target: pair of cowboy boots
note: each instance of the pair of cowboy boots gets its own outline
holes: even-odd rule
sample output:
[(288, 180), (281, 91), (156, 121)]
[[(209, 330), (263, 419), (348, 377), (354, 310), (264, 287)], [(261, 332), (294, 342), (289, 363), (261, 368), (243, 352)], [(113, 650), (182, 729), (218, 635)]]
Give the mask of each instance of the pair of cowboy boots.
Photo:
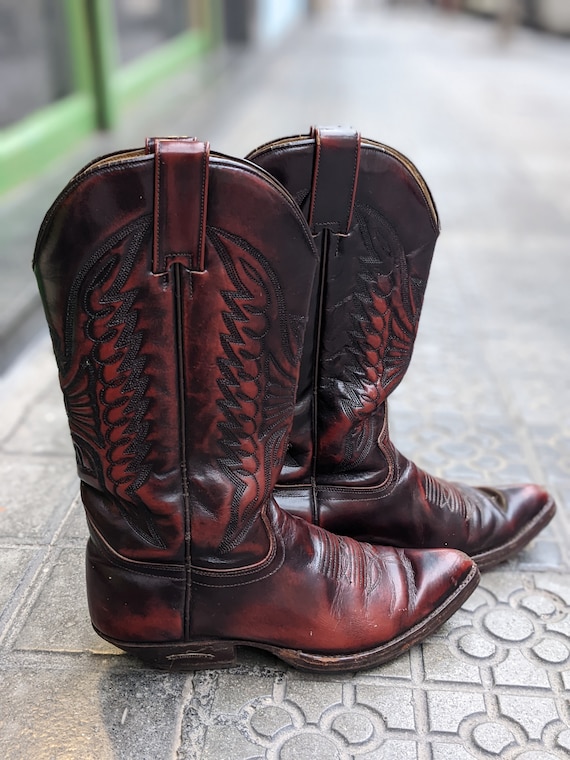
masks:
[(391, 660), (441, 625), (475, 589), (480, 575), (475, 561), (486, 567), (511, 555), (534, 536), (555, 512), (552, 500), (540, 488), (476, 489), (443, 483), (417, 469), (393, 448), (388, 435), (386, 401), (409, 363), (438, 226), (437, 214), (427, 186), (413, 165), (399, 153), (347, 131), (325, 129), (263, 146), (244, 161), (211, 152), (207, 143), (185, 138), (151, 139), (144, 148), (96, 159), (71, 180), (47, 214), (38, 236), (34, 265), (51, 334), (74, 447), (89, 530), (86, 567), (89, 608), (94, 628), (106, 639), (155, 666), (180, 670), (234, 664), (238, 646), (266, 649), (292, 666), (315, 671), (354, 670)]

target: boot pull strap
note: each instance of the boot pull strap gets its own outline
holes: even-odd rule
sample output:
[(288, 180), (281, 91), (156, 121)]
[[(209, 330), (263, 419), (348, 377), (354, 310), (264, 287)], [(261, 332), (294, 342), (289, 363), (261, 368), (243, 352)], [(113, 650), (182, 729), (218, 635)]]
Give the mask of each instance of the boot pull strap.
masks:
[(346, 235), (350, 228), (356, 192), (360, 154), (360, 134), (354, 130), (337, 127), (313, 127), (310, 134), (315, 140), (315, 148), (311, 200), (308, 222), (312, 231), (316, 233), (326, 227), (334, 233)]
[(180, 263), (190, 271), (201, 272), (205, 271), (205, 250), (209, 163), (209, 143), (197, 141), (193, 138), (151, 138), (146, 141), (146, 151), (154, 154), (155, 167), (154, 180), (154, 218), (153, 275), (165, 274), (173, 263)]

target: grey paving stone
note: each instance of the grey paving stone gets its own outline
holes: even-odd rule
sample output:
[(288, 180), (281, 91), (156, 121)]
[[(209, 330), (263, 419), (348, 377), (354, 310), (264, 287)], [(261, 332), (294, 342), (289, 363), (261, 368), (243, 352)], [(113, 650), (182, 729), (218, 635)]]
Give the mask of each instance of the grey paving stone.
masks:
[(564, 428), (549, 426), (542, 423), (532, 425), (531, 429), (536, 451), (537, 458), (551, 479), (562, 481), (565, 485), (570, 482), (570, 427)]
[(394, 442), (407, 456), (432, 473), (452, 480), (465, 479), (472, 483), (503, 483), (524, 482), (531, 479), (531, 463), (525, 449), (518, 438), (517, 431), (507, 424), (506, 419), (492, 421), (482, 416), (475, 424), (463, 416), (448, 412), (435, 417), (432, 423), (420, 421), (407, 411), (403, 414), (393, 403), (390, 412), (390, 422)]
[(74, 457), (74, 452), (71, 440), (61, 392), (57, 382), (52, 382), (45, 389), (42, 394), (35, 398), (33, 405), (29, 406), (10, 438), (4, 445), (5, 452), (9, 454), (40, 455), (59, 455), (66, 458), (67, 463), (73, 463)]
[[(415, 729), (414, 698), (412, 689), (408, 687), (396, 688), (391, 684), (376, 685), (369, 683), (364, 684), (357, 684), (354, 696), (354, 704), (358, 706), (357, 710), (352, 709), (345, 712), (345, 721), (353, 713), (360, 714), (362, 726), (368, 725), (366, 717), (374, 728), (376, 733), (381, 733), (387, 729), (400, 729), (413, 731)], [(360, 741), (359, 736), (356, 732), (351, 742), (356, 744)], [(370, 708), (371, 712), (366, 711), (366, 707)], [(374, 713), (378, 713), (378, 717), (374, 717)]]
[[(358, 683), (376, 683), (380, 681), (386, 684), (399, 685), (404, 685), (404, 681), (411, 681), (412, 677), (412, 667), (410, 659), (410, 654), (407, 652), (397, 658), (377, 668), (363, 672), (358, 674)], [(296, 677), (294, 672), (289, 673), (289, 679), (293, 679)]]
[(495, 655), (496, 648), (494, 644), (486, 639), (470, 632), (465, 632), (461, 639), (462, 651), (470, 654), (476, 661), (460, 659), (450, 655), (448, 642), (439, 642), (432, 640), (425, 643), (423, 649), (424, 668), (426, 681), (437, 683), (442, 682), (462, 684), (481, 684), (481, 675), (479, 667), (482, 658)]
[(36, 399), (46, 392), (54, 388), (57, 376), (57, 371), (46, 328), (21, 355), (18, 361), (11, 366), (5, 373), (0, 375), (0, 413), (2, 421), (2, 428), (0, 432), (0, 447), (9, 442), (22, 418), (32, 410)]
[(380, 749), (375, 751), (357, 756), (363, 758), (363, 760), (379, 760), (379, 758), (385, 758), (388, 760), (416, 760), (418, 756), (415, 742), (411, 741), (386, 740), (382, 745)]
[(45, 542), (50, 538), (77, 493), (78, 483), (74, 465), (65, 459), (2, 456), (0, 463), (0, 540), (5, 541), (9, 539), (17, 543), (30, 542)]
[(484, 695), (466, 692), (454, 693), (451, 699), (449, 692), (433, 690), (428, 693), (427, 701), (429, 728), (432, 732), (457, 734), (462, 721), (465, 717), (474, 713), (485, 712)]
[(33, 547), (17, 547), (0, 546), (0, 552), (2, 558), (0, 564), (0, 617), (5, 605), (16, 591), (22, 582), (27, 568), (36, 551)]
[(85, 589), (84, 569), (85, 565), (85, 549), (64, 549), (56, 553), (50, 565), (46, 566), (41, 590), (34, 603), (14, 644), (15, 650), (51, 652), (88, 652), (98, 654), (118, 654), (118, 650), (103, 640), (95, 633), (90, 624)]
[(65, 524), (61, 533), (57, 539), (57, 544), (74, 545), (79, 545), (82, 549), (85, 545), (89, 534), (84, 509), (79, 497), (74, 504), (68, 516)]
[(150, 760), (172, 756), (179, 728), (179, 708), (187, 679), (183, 676), (142, 672), (120, 672), (109, 665), (96, 669), (78, 670), (24, 668), (3, 673), (0, 706), (2, 729), (0, 733), (0, 754), (7, 760), (74, 758), (85, 760), (115, 760), (119, 758), (138, 758)]
[[(240, 757), (256, 760), (265, 756), (265, 754), (260, 743), (249, 742), (237, 729), (230, 729), (225, 726), (213, 726), (208, 729), (208, 744), (204, 750), (200, 755), (188, 755), (183, 753), (181, 757), (185, 759), (190, 758), (199, 757), (203, 760), (233, 760)], [(263, 754), (259, 754), (261, 748)]]
[(214, 698), (213, 709), (220, 713), (231, 711), (238, 700), (240, 705), (272, 693), (275, 676), (271, 674), (261, 677), (257, 674), (244, 674), (236, 678), (234, 673), (222, 673), (217, 674), (217, 686)]

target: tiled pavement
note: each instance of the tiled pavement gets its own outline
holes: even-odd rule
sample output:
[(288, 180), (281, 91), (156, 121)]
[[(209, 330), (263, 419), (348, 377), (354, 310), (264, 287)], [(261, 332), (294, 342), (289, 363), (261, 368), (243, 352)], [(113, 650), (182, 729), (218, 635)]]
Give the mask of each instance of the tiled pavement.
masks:
[[(570, 231), (570, 42), (522, 30), (507, 49), (498, 47), (493, 26), (479, 20), (404, 9), (354, 17), (334, 16), (300, 30), (278, 50), (258, 53), (215, 84), (191, 109), (181, 104), (182, 78), (143, 119), (133, 114), (129, 134), (115, 134), (86, 145), (77, 154), (138, 144), (145, 132), (197, 132), (219, 150), (240, 155), (270, 137), (303, 131), (312, 123), (352, 123), (366, 135), (393, 145), (416, 161), (433, 190), (443, 223), (412, 366), (391, 407), (392, 426), (398, 446), (435, 474), (477, 482), (539, 481), (551, 489), (561, 506), (555, 520), (519, 558), (485, 574), (475, 595), (438, 633), (389, 665), (352, 675), (318, 676), (296, 673), (266, 655), (244, 651), (236, 668), (175, 675), (149, 671), (102, 641), (90, 630), (84, 593), (83, 554), (86, 532), (78, 500), (72, 453), (48, 338), (42, 333), (0, 381), (0, 756), (12, 760), (47, 759), (307, 760), (311, 759), (422, 760), (547, 760), (570, 757), (570, 309), (567, 284)], [(24, 195), (11, 199), (14, 227), (25, 224)], [(53, 171), (44, 186), (58, 180)]]

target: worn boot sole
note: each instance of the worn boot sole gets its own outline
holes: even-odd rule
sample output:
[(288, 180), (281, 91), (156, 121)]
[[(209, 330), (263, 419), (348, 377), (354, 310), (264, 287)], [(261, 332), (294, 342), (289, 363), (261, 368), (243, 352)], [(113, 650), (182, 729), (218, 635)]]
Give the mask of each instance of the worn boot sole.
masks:
[(209, 639), (203, 638), (184, 643), (129, 643), (112, 639), (95, 628), (98, 635), (153, 668), (174, 671), (187, 671), (230, 667), (238, 663), (238, 648), (243, 647), (259, 649), (269, 652), (294, 668), (312, 672), (349, 672), (380, 665), (397, 657), (438, 629), (463, 603), (472, 593), (479, 582), (480, 575), (478, 567), (474, 566), (455, 592), (426, 618), (400, 636), (386, 643), (367, 651), (350, 654), (322, 654), (293, 649), (252, 641)]

